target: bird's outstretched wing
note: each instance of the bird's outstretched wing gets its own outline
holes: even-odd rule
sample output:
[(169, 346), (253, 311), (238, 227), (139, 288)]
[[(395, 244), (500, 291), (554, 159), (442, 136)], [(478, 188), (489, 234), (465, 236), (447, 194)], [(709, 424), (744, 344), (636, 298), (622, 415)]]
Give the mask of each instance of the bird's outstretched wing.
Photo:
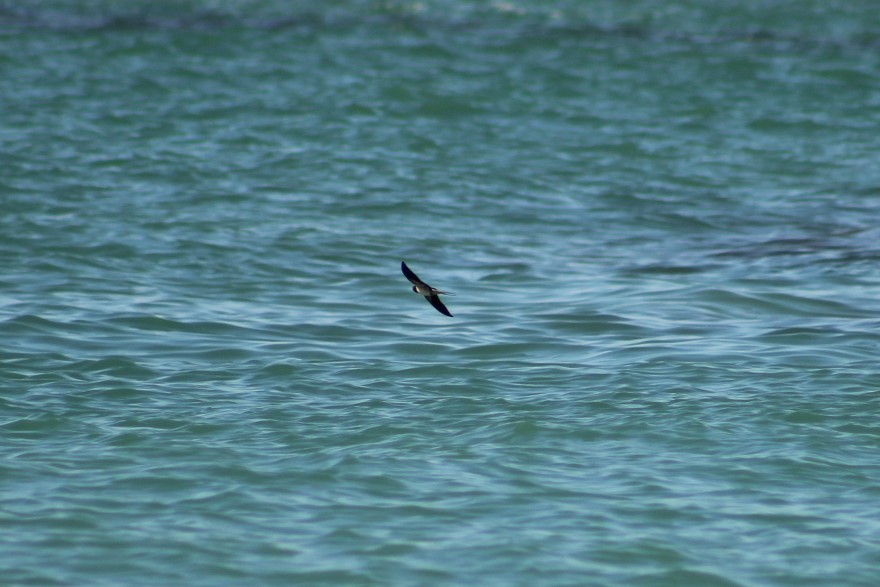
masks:
[(423, 283), (414, 272), (411, 271), (406, 264), (402, 260), (401, 265), (401, 270), (408, 280), (414, 284), (418, 284)]
[(436, 309), (443, 314), (450, 317), (454, 317), (453, 316), (446, 307), (437, 295), (433, 295), (429, 296), (426, 296), (427, 301)]

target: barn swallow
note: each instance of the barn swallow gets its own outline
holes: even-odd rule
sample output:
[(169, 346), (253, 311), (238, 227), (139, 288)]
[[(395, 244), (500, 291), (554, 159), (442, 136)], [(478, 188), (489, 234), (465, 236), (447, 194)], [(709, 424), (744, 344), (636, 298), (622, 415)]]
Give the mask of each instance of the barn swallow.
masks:
[(453, 316), (439, 298), (439, 294), (448, 295), (455, 295), (448, 292), (441, 291), (435, 288), (430, 286), (418, 278), (416, 274), (408, 268), (408, 267), (402, 260), (401, 265), (401, 270), (408, 280), (413, 284), (412, 291), (418, 294), (423, 295), (430, 304), (441, 313), (449, 317)]

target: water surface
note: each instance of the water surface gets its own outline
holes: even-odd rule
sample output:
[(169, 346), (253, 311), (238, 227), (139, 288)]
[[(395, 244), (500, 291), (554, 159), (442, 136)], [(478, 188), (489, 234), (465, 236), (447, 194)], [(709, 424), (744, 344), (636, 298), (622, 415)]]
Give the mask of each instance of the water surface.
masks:
[[(736, 7), (674, 2), (333, 2), (315, 5), (270, 1), (210, 3), (39, 2), (0, 6), (0, 129), (0, 252), (0, 571), (9, 585), (415, 585), (874, 586), (880, 565), (880, 512), (878, 326), (880, 168), (876, 165), (880, 119), (878, 16), (872, 2), (748, 2)], [(398, 267), (402, 258), (431, 285), (452, 291), (449, 319), (412, 294)]]

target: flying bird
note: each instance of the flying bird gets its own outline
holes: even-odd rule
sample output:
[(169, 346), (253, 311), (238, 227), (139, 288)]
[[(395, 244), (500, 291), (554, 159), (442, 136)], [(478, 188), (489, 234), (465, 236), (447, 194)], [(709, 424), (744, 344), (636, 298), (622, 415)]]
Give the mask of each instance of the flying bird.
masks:
[(453, 316), (440, 299), (438, 295), (455, 295), (448, 292), (441, 291), (435, 288), (430, 286), (424, 282), (402, 261), (401, 264), (401, 270), (408, 280), (413, 284), (412, 291), (418, 294), (423, 295), (430, 304), (441, 313), (452, 318)]

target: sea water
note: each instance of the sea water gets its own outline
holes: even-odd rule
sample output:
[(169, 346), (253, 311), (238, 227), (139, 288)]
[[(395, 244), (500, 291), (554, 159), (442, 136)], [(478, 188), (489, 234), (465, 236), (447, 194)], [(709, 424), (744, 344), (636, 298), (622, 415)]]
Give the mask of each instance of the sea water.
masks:
[[(602, 1), (66, 2), (58, 0), (0, 4), (0, 582), (4, 585), (221, 585), (824, 586), (880, 585), (880, 12), (871, 1), (620, 2)], [(454, 318), (439, 313), (411, 290), (399, 267), (403, 259), (427, 283), (457, 295), (444, 299)]]

